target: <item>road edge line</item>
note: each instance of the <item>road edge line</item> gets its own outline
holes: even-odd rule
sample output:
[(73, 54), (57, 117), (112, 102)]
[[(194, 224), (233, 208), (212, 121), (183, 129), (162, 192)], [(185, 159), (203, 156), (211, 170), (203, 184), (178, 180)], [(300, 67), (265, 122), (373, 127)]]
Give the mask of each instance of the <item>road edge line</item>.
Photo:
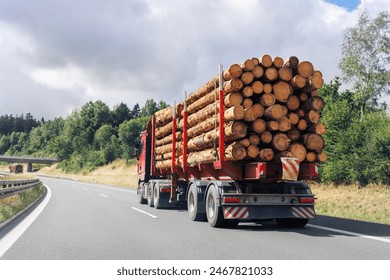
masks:
[(139, 209), (135, 207), (131, 207), (132, 209), (139, 212), (149, 216), (155, 219), (159, 219), (160, 218), (156, 216), (144, 211)]
[(36, 219), (46, 207), (51, 198), (52, 193), (50, 188), (44, 184), (47, 191), (45, 198), (41, 202), (34, 210), (17, 225), (4, 236), (0, 240), (0, 259), (8, 250), (19, 238), (29, 227)]
[(317, 225), (309, 224), (308, 223), (307, 227), (310, 227), (323, 230), (339, 233), (358, 237), (363, 238), (374, 240), (387, 243), (390, 243), (390, 239), (388, 239), (380, 237), (368, 235), (363, 234), (359, 233), (332, 228)]

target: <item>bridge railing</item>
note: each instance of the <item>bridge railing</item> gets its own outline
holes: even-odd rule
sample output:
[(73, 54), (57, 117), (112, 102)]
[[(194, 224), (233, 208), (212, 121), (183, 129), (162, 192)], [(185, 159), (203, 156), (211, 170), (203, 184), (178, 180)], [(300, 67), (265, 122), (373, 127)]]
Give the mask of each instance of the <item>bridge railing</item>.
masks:
[(0, 183), (0, 198), (4, 198), (19, 193), (36, 186), (40, 183), (40, 179), (23, 179), (21, 180), (1, 180)]

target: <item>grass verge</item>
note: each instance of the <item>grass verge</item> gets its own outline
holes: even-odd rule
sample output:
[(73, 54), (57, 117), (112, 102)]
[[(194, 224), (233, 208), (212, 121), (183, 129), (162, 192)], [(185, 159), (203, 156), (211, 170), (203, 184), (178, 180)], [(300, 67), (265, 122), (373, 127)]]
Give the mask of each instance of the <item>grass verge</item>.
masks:
[(0, 223), (4, 222), (26, 208), (32, 203), (42, 196), (45, 190), (44, 186), (42, 184), (15, 195), (0, 199)]

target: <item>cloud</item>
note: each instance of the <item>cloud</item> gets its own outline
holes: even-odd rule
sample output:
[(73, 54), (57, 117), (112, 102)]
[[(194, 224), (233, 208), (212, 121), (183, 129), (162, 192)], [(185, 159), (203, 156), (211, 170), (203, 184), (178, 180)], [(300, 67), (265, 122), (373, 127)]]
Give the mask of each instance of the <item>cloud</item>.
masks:
[[(220, 62), (226, 67), (247, 58), (267, 53), (284, 57), (294, 55), (313, 62), (316, 68), (322, 71), (327, 82), (339, 73), (337, 67), (342, 39), (342, 31), (347, 27), (353, 25), (357, 17), (357, 11), (349, 12), (345, 9), (321, 0), (301, 0), (283, 1), (247, 0), (243, 2), (232, 0), (189, 1), (173, 0), (119, 0), (115, 1), (93, 0), (79, 1), (15, 0), (0, 2), (0, 93), (0, 101), (6, 105), (0, 114), (30, 112), (37, 117), (44, 116), (48, 118), (67, 115), (73, 109), (81, 106), (88, 100), (101, 100), (111, 106), (123, 102), (132, 106), (137, 102), (142, 105), (149, 98), (171, 102), (182, 99), (182, 91), (192, 92), (217, 73), (217, 67)], [(389, 9), (388, 0), (363, 0), (358, 9)], [(9, 99), (10, 94), (15, 98)]]

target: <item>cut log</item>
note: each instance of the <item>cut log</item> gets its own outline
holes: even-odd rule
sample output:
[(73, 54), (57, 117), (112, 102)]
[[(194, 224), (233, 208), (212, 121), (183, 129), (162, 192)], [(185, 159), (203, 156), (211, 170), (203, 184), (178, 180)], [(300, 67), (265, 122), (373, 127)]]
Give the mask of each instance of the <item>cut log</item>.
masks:
[(303, 119), (300, 119), (297, 125), (297, 128), (301, 131), (303, 131), (307, 129), (308, 125), (307, 126), (307, 121)]
[(303, 144), (299, 143), (296, 142), (291, 144), (288, 150), (289, 151), (301, 162), (305, 160), (307, 152), (305, 147)]
[(260, 61), (258, 58), (254, 57), (251, 59), (255, 66), (255, 67), (259, 65)]
[(327, 161), (328, 156), (327, 155), (326, 153), (322, 152), (318, 154), (316, 159), (320, 162), (324, 162)]
[(277, 120), (278, 126), (279, 131), (285, 132), (291, 129), (291, 123), (289, 119), (285, 116), (283, 117), (282, 117)]
[(273, 85), (273, 89), (274, 95), (276, 100), (283, 103), (287, 103), (288, 100), (290, 96), (293, 92), (293, 88), (290, 85), (290, 84), (284, 81), (278, 81)]
[(191, 104), (200, 98), (204, 96), (215, 89), (219, 86), (219, 75), (216, 76), (211, 79), (211, 80), (201, 87), (196, 91), (189, 95), (186, 100), (187, 104), (187, 106)]
[(259, 135), (255, 134), (251, 134), (249, 137), (250, 144), (252, 145), (256, 145), (256, 146), (260, 144), (261, 140)]
[[(207, 119), (213, 117), (215, 118), (215, 116), (219, 111), (218, 101), (212, 103), (192, 114), (188, 116), (187, 121), (188, 128), (190, 128)], [(183, 121), (181, 120), (178, 127), (182, 128), (183, 126)], [(191, 106), (196, 104), (197, 102), (196, 100)]]
[(156, 128), (155, 131), (155, 135), (156, 139), (161, 139), (172, 133), (172, 122), (169, 122), (169, 123), (161, 127)]
[(272, 57), (270, 55), (266, 54), (264, 55), (260, 58), (260, 61), (263, 67), (267, 68), (272, 66), (273, 62)]
[[(157, 161), (155, 167), (158, 169), (167, 169), (172, 167), (172, 159), (166, 159), (168, 160)], [(181, 166), (181, 162), (180, 162), (179, 158), (177, 158), (175, 163), (177, 166)]]
[(258, 158), (262, 161), (272, 161), (274, 157), (274, 152), (273, 150), (269, 148), (264, 148), (266, 149), (260, 149), (259, 151)]
[(322, 75), (314, 74), (314, 75), (308, 78), (307, 80), (306, 87), (308, 91), (311, 91), (319, 89), (323, 86), (324, 82)]
[(304, 145), (305, 145), (307, 149), (318, 152), (322, 151), (322, 150), (324, 146), (324, 141), (322, 137), (322, 136), (319, 135), (314, 133), (310, 133), (302, 136)]
[(252, 83), (254, 79), (254, 74), (253, 76), (252, 72), (244, 72), (241, 77), (241, 81), (242, 81), (244, 85), (248, 85)]
[(299, 59), (295, 56), (291, 56), (286, 60), (285, 61), (284, 67), (285, 66), (289, 68), (293, 69), (297, 67), (299, 63)]
[(269, 107), (273, 105), (274, 105), (276, 100), (274, 95), (270, 93), (266, 93), (262, 95), (260, 99), (260, 103), (265, 107)]
[(217, 90), (213, 91), (210, 92), (210, 93), (195, 101), (187, 107), (187, 111), (190, 115), (191, 114), (198, 111), (208, 105), (213, 103), (220, 98)]
[(306, 161), (309, 162), (315, 162), (316, 160), (317, 154), (314, 152), (307, 152), (306, 157)]
[(244, 107), (240, 105), (238, 105), (233, 107), (232, 107), (225, 110), (224, 113), (224, 120), (226, 121), (241, 120), (244, 118), (245, 112)]
[(251, 97), (253, 95), (254, 91), (252, 87), (253, 86), (245, 86), (242, 91), (242, 95), (245, 97)]
[(242, 76), (243, 70), (240, 65), (236, 64), (233, 64), (227, 69), (223, 72), (223, 77), (225, 81), (229, 80), (233, 78), (238, 78)]
[(301, 134), (300, 130), (294, 128), (290, 130), (287, 133), (288, 137), (290, 138), (292, 142), (298, 141), (300, 139), (301, 135)]
[(252, 71), (254, 69), (255, 65), (255, 64), (252, 59), (247, 59), (247, 60), (240, 64), (241, 68), (245, 71)]
[(304, 102), (308, 100), (308, 96), (307, 93), (303, 92), (302, 91), (299, 95), (299, 97), (300, 101)]
[(251, 144), (249, 139), (247, 138), (245, 138), (238, 141), (242, 146), (244, 146), (246, 148)]
[(272, 145), (275, 149), (279, 151), (283, 151), (287, 150), (290, 145), (291, 139), (289, 139), (287, 135), (284, 133), (276, 133), (273, 137), (272, 141)]
[(234, 78), (224, 83), (224, 88), (225, 94), (227, 94), (234, 91), (240, 91), (242, 89), (244, 85), (241, 79), (239, 78)]
[(293, 111), (297, 110), (300, 106), (300, 100), (296, 95), (292, 95), (288, 98), (287, 105), (286, 103), (287, 108), (291, 111)]
[(292, 125), (294, 125), (298, 124), (299, 120), (299, 116), (295, 113), (291, 112), (293, 113), (288, 114), (287, 116), (289, 119)]
[(313, 132), (317, 134), (322, 135), (326, 133), (326, 128), (324, 124), (322, 123), (318, 123), (313, 125), (312, 125), (308, 128), (308, 132)]
[(259, 154), (259, 149), (258, 147), (254, 145), (249, 145), (251, 146), (248, 146), (246, 150), (247, 154), (248, 157), (251, 158), (256, 158)]
[(265, 109), (264, 108), (260, 103), (257, 103), (252, 106), (252, 107), (254, 110), (255, 114), (257, 118), (262, 117), (264, 114)]
[(319, 94), (317, 90), (313, 90), (315, 91), (311, 91), (310, 95), (313, 97), (315, 96), (319, 96)]
[[(156, 141), (156, 147), (164, 145), (171, 143), (172, 143), (172, 134), (169, 135), (161, 139)], [(182, 132), (180, 131), (178, 132), (176, 132), (176, 140), (182, 140)]]
[(290, 82), (291, 86), (295, 89), (301, 89), (305, 87), (306, 85), (306, 80), (303, 76), (299, 75), (297, 75), (293, 77)]
[(297, 69), (297, 73), (305, 78), (308, 78), (313, 75), (314, 71), (314, 68), (312, 63), (308, 61), (303, 61), (299, 63)]
[(273, 137), (271, 132), (269, 131), (265, 131), (260, 135), (261, 141), (261, 143), (267, 144), (271, 143)]
[(278, 119), (282, 117), (287, 115), (288, 111), (287, 107), (282, 105), (276, 104), (265, 109), (265, 113), (264, 114), (267, 119), (277, 120)]
[(273, 61), (273, 65), (277, 68), (279, 68), (283, 67), (284, 63), (284, 59), (280, 57), (274, 57)]
[(253, 106), (253, 100), (249, 98), (244, 98), (242, 105), (245, 109), (249, 108)]
[(319, 111), (323, 109), (324, 107), (324, 100), (319, 96), (316, 96), (309, 98), (306, 102), (304, 106), (305, 110), (308, 111), (312, 110)]
[(232, 107), (238, 105), (240, 105), (243, 101), (243, 97), (241, 93), (239, 92), (232, 92), (225, 96), (224, 101), (224, 105), (227, 107)]
[(262, 82), (258, 81), (254, 81), (252, 84), (253, 93), (255, 94), (259, 94), (263, 92), (263, 90), (264, 86)]
[(277, 68), (273, 67), (271, 67), (266, 69), (263, 78), (263, 80), (267, 82), (272, 82), (277, 80), (278, 78), (278, 72)]
[(266, 123), (263, 119), (259, 118), (258, 118), (251, 122), (250, 125), (250, 129), (255, 132), (261, 134), (259, 133), (263, 133), (266, 129)]
[[(157, 146), (155, 150), (156, 154), (164, 154), (171, 153), (172, 151), (172, 144), (171, 143), (158, 147)], [(180, 151), (182, 148), (182, 147), (181, 143), (176, 143), (176, 150)]]
[(193, 152), (188, 154), (187, 160), (187, 164), (190, 166), (195, 166), (200, 163), (205, 163), (214, 161), (217, 157), (217, 153), (216, 150), (212, 149), (208, 149), (198, 152)]
[(263, 92), (268, 94), (272, 93), (272, 90), (273, 88), (271, 83), (264, 83), (263, 88)]
[[(165, 125), (172, 121), (173, 117), (173, 107), (168, 107), (158, 111), (154, 114), (156, 119), (156, 127), (160, 127)], [(178, 103), (176, 106), (176, 114), (179, 115), (181, 114), (184, 107), (183, 103)]]
[(301, 109), (296, 110), (296, 112), (295, 112), (299, 117), (300, 118), (304, 118), (306, 114), (304, 110), (300, 108)]
[(255, 120), (256, 118), (256, 113), (254, 108), (252, 107), (248, 107), (250, 108), (246, 108), (245, 111), (244, 120), (248, 122), (251, 122)]
[(225, 152), (225, 156), (226, 160), (230, 161), (243, 160), (246, 156), (247, 155), (246, 150), (243, 146), (238, 143), (233, 143), (226, 147)]
[(320, 118), (320, 117), (319, 113), (313, 110), (309, 110), (311, 111), (307, 112), (306, 116), (306, 120), (310, 122), (310, 123), (317, 124), (319, 122)]
[(291, 80), (293, 76), (293, 73), (291, 69), (287, 67), (283, 67), (278, 70), (278, 72), (279, 78), (284, 81), (288, 81), (287, 82)]
[(254, 78), (258, 79), (262, 77), (264, 73), (264, 70), (262, 66), (258, 65), (252, 70), (252, 73), (254, 77)]
[(267, 121), (266, 123), (266, 127), (268, 131), (273, 132), (278, 131), (279, 127), (278, 122), (276, 121)]

